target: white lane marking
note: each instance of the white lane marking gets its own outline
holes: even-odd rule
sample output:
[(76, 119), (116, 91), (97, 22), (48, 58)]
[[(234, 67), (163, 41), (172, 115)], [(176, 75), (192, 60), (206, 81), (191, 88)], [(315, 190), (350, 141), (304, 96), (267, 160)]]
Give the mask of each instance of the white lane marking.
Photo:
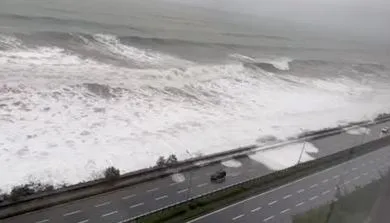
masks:
[(111, 202), (109, 201), (107, 202), (106, 202), (94, 205), (94, 207), (100, 207), (111, 204)]
[(182, 182), (174, 182), (170, 184), (169, 185), (169, 186), (173, 186), (178, 184)]
[(280, 214), (283, 214), (291, 210), (292, 209), (288, 208), (280, 212)]
[(344, 172), (343, 172), (345, 175), (349, 173), (349, 171), (347, 170)]
[(40, 223), (49, 222), (49, 219), (45, 219), (43, 220), (37, 221), (34, 223)]
[(242, 215), (239, 215), (231, 219), (234, 221), (244, 216), (244, 214), (240, 214)]
[(120, 199), (126, 200), (132, 198), (136, 196), (136, 194), (130, 194), (132, 195), (125, 196)]
[(114, 211), (104, 214), (101, 215), (102, 218), (105, 217), (118, 213), (118, 211)]
[(330, 193), (330, 190), (328, 190), (323, 192), (322, 191), (322, 195), (327, 195), (325, 194)]
[(156, 201), (163, 199), (168, 198), (168, 195), (165, 195), (155, 198)]
[(322, 183), (326, 183), (330, 180), (326, 179), (322, 181)]
[(318, 198), (318, 196), (314, 196), (308, 199), (311, 201), (314, 200)]
[(155, 188), (147, 190), (147, 192), (153, 192), (159, 190), (159, 188)]
[(270, 206), (278, 202), (278, 200), (275, 200), (269, 203), (267, 204)]
[(350, 181), (345, 181), (344, 185), (345, 183), (345, 185), (350, 183)]
[(274, 216), (270, 216), (270, 217), (264, 219), (263, 221), (266, 222), (274, 218)]
[(203, 187), (207, 185), (208, 185), (208, 183), (205, 183), (197, 185), (197, 187)]
[(314, 188), (318, 186), (318, 184), (314, 184), (310, 186), (310, 188)]
[(306, 202), (301, 202), (297, 204), (294, 206), (298, 207), (304, 204)]
[(64, 216), (68, 216), (76, 214), (81, 212), (81, 210), (75, 210), (77, 211), (69, 212), (62, 215)]
[(360, 176), (357, 176), (353, 178), (353, 180), (357, 180), (360, 179)]
[(144, 203), (143, 202), (130, 206), (130, 208), (133, 208), (144, 205)]
[(305, 189), (301, 189), (297, 191), (297, 193), (301, 193), (305, 191)]
[(336, 179), (340, 177), (339, 175), (335, 175), (334, 177), (333, 175), (333, 179)]
[(252, 210), (250, 211), (253, 213), (258, 211), (262, 209), (262, 207), (258, 207)]
[[(255, 195), (246, 199), (240, 201), (217, 210), (194, 219), (187, 222), (188, 223), (193, 223), (207, 217), (223, 211), (230, 208), (246, 202), (265, 195), (281, 189), (287, 187), (296, 183), (313, 177), (328, 172), (341, 166), (344, 166), (348, 164), (368, 157), (368, 155), (364, 155), (340, 164), (335, 165), (330, 168), (317, 172), (313, 174), (294, 181), (283, 185), (273, 189), (260, 194)], [(304, 204), (304, 202), (301, 204), (297, 206)]]
[(368, 172), (364, 172), (363, 174), (364, 176), (368, 175)]
[(185, 192), (189, 190), (188, 188), (185, 189), (177, 191), (178, 194)]
[(285, 196), (284, 195), (283, 199), (287, 199), (291, 197), (293, 195), (289, 194)]
[(356, 171), (357, 169), (358, 168), (354, 167), (353, 166), (352, 171)]
[(76, 223), (84, 223), (89, 222), (89, 219), (87, 219), (83, 220)]

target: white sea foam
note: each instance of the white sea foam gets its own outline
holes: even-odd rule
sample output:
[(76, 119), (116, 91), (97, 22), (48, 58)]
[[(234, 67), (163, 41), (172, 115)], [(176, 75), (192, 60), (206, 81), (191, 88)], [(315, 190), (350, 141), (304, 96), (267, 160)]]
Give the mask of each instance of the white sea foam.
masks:
[(171, 56), (150, 50), (141, 49), (127, 45), (123, 44), (116, 36), (107, 34), (97, 34), (93, 36), (97, 43), (90, 43), (91, 45), (95, 44), (102, 53), (109, 53), (113, 55), (121, 57), (125, 59), (131, 60), (136, 63), (140, 65), (166, 65), (164, 66), (171, 65), (190, 65), (191, 62)]
[(295, 165), (300, 162), (304, 162), (309, 161), (315, 158), (309, 154), (317, 153), (318, 149), (313, 144), (306, 142), (302, 143), (297, 143), (284, 146), (275, 149), (257, 152), (258, 153), (248, 156), (252, 159), (262, 163), (267, 167), (273, 170), (279, 170), (287, 168)]
[[(9, 190), (13, 185), (36, 179), (56, 184), (65, 183), (76, 183), (89, 178), (108, 166), (114, 165), (124, 172), (154, 165), (159, 156), (177, 155), (179, 159), (188, 158), (188, 151), (193, 154), (209, 154), (255, 143), (259, 137), (272, 135), (281, 140), (299, 133), (304, 129), (313, 130), (336, 125), (340, 122), (355, 121), (372, 117), (380, 112), (389, 111), (388, 101), (390, 94), (387, 88), (368, 85), (343, 77), (345, 81), (330, 78), (318, 80), (307, 77), (296, 77), (294, 82), (274, 76), (258, 73), (239, 64), (223, 65), (189, 65), (185, 63), (185, 68), (143, 69), (131, 69), (105, 64), (78, 56), (60, 48), (39, 47), (30, 49), (13, 49), (0, 52), (0, 169), (13, 172), (1, 171), (0, 189)], [(157, 61), (163, 64), (165, 60), (139, 56), (141, 62)], [(294, 162), (275, 160), (276, 169)], [(83, 85), (83, 83), (98, 83), (102, 85)], [(291, 148), (294, 155), (297, 149)]]

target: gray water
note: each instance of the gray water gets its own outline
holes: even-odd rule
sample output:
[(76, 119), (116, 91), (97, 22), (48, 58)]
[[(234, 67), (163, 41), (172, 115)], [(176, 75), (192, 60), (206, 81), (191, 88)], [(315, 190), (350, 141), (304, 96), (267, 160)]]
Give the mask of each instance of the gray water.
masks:
[(57, 45), (74, 50), (79, 47), (75, 35), (80, 35), (90, 39), (92, 34), (105, 33), (115, 35), (126, 44), (166, 52), (200, 62), (207, 62), (226, 59), (227, 54), (236, 53), (248, 54), (254, 57), (275, 56), (287, 56), (296, 58), (315, 59), (322, 58), (339, 61), (341, 57), (345, 60), (371, 60), (388, 62), (386, 51), (372, 43), (362, 43), (331, 32), (320, 32), (304, 25), (287, 21), (229, 12), (220, 10), (179, 4), (161, 0), (142, 1), (134, 0), (116, 0), (112, 1), (98, 0), (87, 0), (82, 2), (74, 0), (63, 1), (57, 0), (50, 1), (44, 0), (9, 0), (0, 2), (0, 33), (12, 33), (30, 46), (39, 45)]
[(389, 68), (389, 51), (383, 44), (324, 29), (282, 19), (226, 11), (221, 9), (175, 3), (162, 0), (108, 0), (0, 0), (0, 170), (13, 169), (12, 174), (1, 172), (0, 187), (7, 190), (14, 184), (26, 182), (32, 178), (52, 183), (74, 183), (88, 179), (106, 166), (113, 165), (126, 172), (150, 166), (162, 155), (176, 154), (181, 159), (188, 158), (188, 154), (208, 154), (254, 143), (262, 143), (264, 138), (286, 139), (307, 130), (314, 130), (374, 117), (379, 113), (390, 111)]

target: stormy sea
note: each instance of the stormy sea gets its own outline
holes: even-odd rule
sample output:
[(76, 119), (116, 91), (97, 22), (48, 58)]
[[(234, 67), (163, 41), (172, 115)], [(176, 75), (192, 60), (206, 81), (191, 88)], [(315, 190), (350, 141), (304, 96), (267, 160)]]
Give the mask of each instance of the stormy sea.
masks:
[(309, 130), (315, 130), (372, 118), (381, 112), (390, 112), (389, 57), (381, 48), (332, 36), (323, 36), (299, 29), (293, 24), (273, 20), (254, 22), (257, 18), (247, 15), (233, 16), (228, 12), (157, 1), (102, 1), (98, 0), (76, 1), (33, 1), (16, 0), (0, 2), (0, 165), (1, 173), (0, 189), (7, 190), (13, 185), (36, 179), (56, 184), (75, 183), (93, 178), (94, 174), (108, 166), (114, 165), (124, 172), (136, 170), (154, 165), (159, 156), (174, 154), (181, 159), (218, 152), (256, 143), (261, 144), (265, 138), (284, 139)]

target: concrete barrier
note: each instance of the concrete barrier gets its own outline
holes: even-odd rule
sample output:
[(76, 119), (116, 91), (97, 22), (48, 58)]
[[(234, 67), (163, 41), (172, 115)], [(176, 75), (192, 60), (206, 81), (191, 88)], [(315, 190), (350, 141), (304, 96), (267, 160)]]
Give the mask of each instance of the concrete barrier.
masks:
[[(244, 192), (252, 188), (258, 190), (267, 189), (271, 189), (277, 186), (282, 186), (287, 181), (284, 179), (290, 177), (290, 182), (318, 171), (350, 160), (354, 158), (368, 153), (384, 147), (390, 144), (390, 136), (388, 136), (357, 146), (314, 160), (298, 164), (294, 166), (262, 176), (258, 176), (229, 186), (199, 195), (188, 200), (181, 202), (147, 213), (121, 221), (120, 223), (135, 222), (155, 222), (149, 219), (164, 219), (169, 222), (169, 215), (176, 217), (181, 214), (183, 215), (186, 212), (193, 211), (197, 208), (197, 203), (201, 203), (202, 205), (218, 200), (227, 200), (227, 197), (237, 191)], [(190, 219), (180, 219), (172, 222), (182, 222)], [(283, 180), (283, 184), (277, 182)], [(184, 208), (186, 207), (190, 207), (191, 204), (192, 208)]]

